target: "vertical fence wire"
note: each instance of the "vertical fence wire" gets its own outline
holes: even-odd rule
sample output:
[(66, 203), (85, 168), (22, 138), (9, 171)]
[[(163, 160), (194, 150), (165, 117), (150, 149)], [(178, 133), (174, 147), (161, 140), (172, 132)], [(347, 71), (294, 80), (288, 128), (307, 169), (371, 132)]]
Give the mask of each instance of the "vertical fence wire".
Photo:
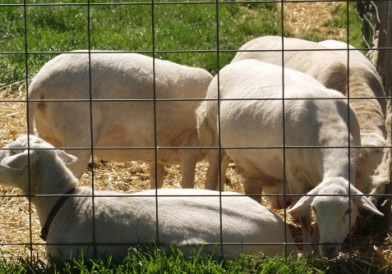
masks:
[(284, 250), (285, 260), (287, 261), (288, 256), (287, 239), (287, 211), (286, 207), (287, 201), (286, 167), (286, 136), (285, 105), (285, 63), (284, 56), (285, 49), (284, 36), (285, 32), (284, 7), (285, 0), (280, 0), (281, 8), (281, 14), (280, 12), (281, 20), (281, 51), (282, 73), (282, 81), (281, 85), (282, 91), (282, 138), (283, 144), (282, 142), (283, 150), (282, 148), (283, 156), (283, 189), (284, 207), (283, 205), (284, 211), (284, 242), (285, 240)]
[[(377, 64), (377, 68), (380, 72), (383, 83), (385, 86), (386, 94), (389, 98), (387, 104), (386, 122), (387, 138), (387, 142), (389, 139), (389, 144), (391, 148), (389, 149), (390, 157), (392, 157), (392, 101), (392, 50), (391, 48), (387, 51), (383, 51), (382, 54), (378, 54)], [(392, 0), (388, 0), (390, 1), (384, 4), (384, 8), (382, 11), (382, 17), (384, 21), (380, 22), (379, 29), (379, 38), (377, 46), (388, 47), (392, 47)], [(392, 182), (392, 159), (390, 159), (389, 168), (389, 183), (386, 187), (386, 194), (391, 195), (392, 191), (391, 180)], [(390, 210), (386, 210), (388, 231), (391, 235), (392, 231), (392, 214)], [(389, 196), (386, 204), (386, 208), (390, 209), (392, 205), (392, 202)]]
[[(153, 65), (153, 115), (154, 137), (154, 163), (155, 175), (154, 173), (155, 179), (155, 188), (156, 220), (156, 243), (159, 248), (159, 215), (158, 192), (158, 178), (161, 176), (158, 176), (158, 150), (157, 127), (157, 122), (156, 103), (157, 105), (156, 98), (156, 61), (155, 34), (156, 34), (155, 29), (155, 0), (151, 0), (152, 25), (151, 32), (152, 30), (152, 43)], [(151, 170), (150, 175), (151, 177)], [(151, 169), (151, 164), (150, 167)]]
[(28, 157), (27, 161), (28, 173), (28, 200), (29, 222), (29, 241), (30, 261), (32, 264), (33, 260), (33, 252), (32, 219), (32, 207), (31, 176), (31, 171), (30, 148), (30, 140), (29, 135), (30, 137), (29, 118), (29, 108), (28, 89), (28, 85), (29, 81), (28, 76), (29, 72), (28, 67), (28, 60), (29, 56), (28, 52), (28, 48), (27, 15), (27, 5), (26, 0), (24, 0), (23, 4), (24, 12), (23, 10), (24, 16), (24, 42), (25, 70), (26, 92), (25, 98), (26, 110), (27, 132), (27, 147)]
[(347, 93), (346, 91), (347, 112), (347, 116), (348, 120), (347, 125), (348, 160), (348, 208), (349, 212), (348, 216), (349, 220), (349, 231), (348, 235), (349, 249), (349, 256), (352, 261), (352, 229), (351, 230), (352, 225), (351, 204), (352, 197), (351, 196), (351, 140), (350, 135), (351, 129), (350, 114), (350, 52), (349, 48), (350, 40), (350, 13), (349, 15), (350, 9), (349, 7), (350, 1), (346, 0), (346, 39), (347, 43), (346, 48), (347, 55), (346, 62), (347, 60), (346, 73), (347, 81), (346, 85)]
[(223, 249), (223, 229), (222, 206), (222, 190), (223, 186), (221, 182), (225, 180), (225, 174), (222, 174), (222, 155), (221, 134), (221, 130), (220, 99), (220, 54), (219, 23), (220, 23), (219, 16), (219, 0), (215, 0), (216, 24), (216, 51), (217, 73), (217, 111), (218, 143), (218, 161), (219, 165), (218, 174), (219, 198), (219, 228), (220, 236), (219, 240), (220, 244), (220, 256), (222, 257), (224, 256)]
[(97, 252), (96, 229), (95, 218), (95, 175), (94, 168), (95, 170), (94, 159), (94, 145), (95, 147), (94, 138), (94, 134), (93, 129), (94, 131), (93, 120), (93, 103), (92, 84), (91, 57), (91, 26), (92, 28), (91, 21), (91, 0), (88, 0), (87, 5), (87, 32), (88, 42), (87, 40), (88, 46), (88, 64), (89, 72), (88, 76), (89, 98), (89, 111), (90, 133), (90, 143), (91, 165), (91, 183), (92, 195), (91, 200), (92, 198), (92, 231), (93, 251), (93, 255), (95, 259), (98, 255)]

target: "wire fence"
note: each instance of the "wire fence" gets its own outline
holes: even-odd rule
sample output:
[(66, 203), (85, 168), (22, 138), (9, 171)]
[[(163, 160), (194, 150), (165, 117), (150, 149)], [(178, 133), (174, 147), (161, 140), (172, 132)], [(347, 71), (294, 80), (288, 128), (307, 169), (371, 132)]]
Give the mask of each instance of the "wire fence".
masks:
[[(392, 29), (392, 3), (385, 1), (359, 1), (357, 7), (359, 16), (363, 19), (363, 40), (369, 49), (374, 47), (381, 48), (387, 48), (392, 46), (392, 37), (391, 33)], [(387, 115), (391, 115), (392, 111), (391, 109), (392, 105), (391, 97), (392, 95), (392, 80), (390, 76), (392, 73), (392, 58), (391, 51), (389, 50), (382, 51), (372, 50), (371, 53), (372, 60), (376, 67), (382, 79), (386, 93), (389, 97), (389, 106)], [(388, 230), (391, 231), (392, 227), (392, 219), (391, 212), (387, 211), (386, 215), (388, 226)], [(390, 184), (387, 184), (386, 193), (390, 194), (392, 190)], [(389, 128), (387, 139), (390, 143), (391, 138), (390, 134), (392, 130)], [(391, 201), (388, 199), (387, 207), (391, 208)], [(386, 124), (387, 127), (392, 127), (392, 125)], [(390, 176), (390, 182), (391, 180), (391, 175)]]
[[(357, 7), (359, 16), (363, 19), (363, 39), (368, 49), (379, 48), (391, 48), (391, 37), (390, 33), (391, 27), (391, 14), (392, 10), (391, 3), (387, 1), (358, 1), (358, 5)], [(391, 72), (390, 60), (390, 50), (380, 51), (374, 50), (373, 62), (377, 67), (377, 69), (383, 80), (386, 92), (390, 97), (391, 93), (391, 84), (389, 76)]]
[[(285, 110), (285, 103), (291, 100), (338, 100), (342, 98), (285, 98), (285, 53), (295, 51), (311, 52), (318, 51), (332, 51), (340, 49), (285, 49), (285, 42), (284, 38), (287, 34), (285, 20), (285, 6), (296, 4), (311, 4), (318, 1), (218, 1), (123, 1), (119, 2), (91, 1), (68, 1), (52, 3), (24, 0), (17, 3), (0, 3), (0, 9), (9, 8), (23, 9), (24, 41), (23, 50), (15, 51), (8, 49), (0, 52), (0, 56), (19, 55), (24, 57), (26, 95), (29, 91), (31, 58), (35, 56), (44, 55), (54, 56), (58, 54), (69, 54), (70, 51), (38, 49), (32, 50), (29, 46), (29, 40), (32, 36), (29, 32), (29, 17), (34, 9), (41, 9), (51, 7), (72, 7), (85, 8), (87, 17), (86, 24), (87, 52), (77, 53), (88, 55), (89, 74), (88, 79), (88, 99), (28, 99), (12, 99), (4, 98), (0, 99), (0, 103), (26, 104), (26, 120), (29, 119), (30, 106), (31, 102), (46, 102), (88, 103), (89, 117), (90, 146), (59, 147), (66, 150), (88, 150), (92, 159), (91, 168), (91, 182), (92, 196), (86, 196), (92, 199), (92, 246), (97, 256), (97, 245), (140, 245), (140, 243), (102, 243), (96, 240), (95, 205), (97, 197), (118, 197), (115, 195), (105, 195), (97, 194), (94, 157), (99, 150), (137, 150), (154, 151), (154, 169), (158, 171), (159, 159), (159, 152), (167, 150), (217, 150), (220, 158), (223, 151), (239, 149), (248, 150), (257, 150), (278, 149), (282, 151), (283, 159), (283, 181), (286, 182), (286, 151), (293, 149), (346, 149), (350, 155), (352, 149), (366, 148), (366, 146), (357, 146), (351, 143), (348, 131), (348, 146), (295, 146), (286, 144), (286, 128), (284, 114), (282, 121), (282, 146), (256, 146), (226, 147), (221, 145), (220, 112), (220, 103), (225, 101), (260, 100), (281, 101), (283, 114)], [(186, 54), (191, 53), (214, 54), (218, 84), (220, 90), (220, 78), (219, 71), (223, 66), (222, 55), (240, 52), (252, 52), (252, 50), (241, 50), (222, 47), (220, 29), (222, 25), (220, 15), (221, 7), (225, 5), (248, 5), (278, 5), (280, 9), (280, 30), (282, 50), (267, 50), (268, 52), (281, 52), (282, 74), (282, 98), (233, 98), (229, 99), (221, 98), (218, 91), (218, 99), (192, 98), (158, 98), (156, 88), (156, 62), (162, 54)], [(96, 99), (93, 93), (91, 61), (94, 55), (107, 54), (107, 51), (93, 51), (93, 9), (100, 7), (145, 7), (150, 9), (151, 18), (149, 34), (144, 34), (151, 37), (151, 49), (120, 50), (112, 53), (140, 53), (150, 55), (153, 61), (153, 88), (153, 98), (141, 99), (130, 98), (122, 99), (113, 98), (105, 99)], [(201, 102), (210, 100), (217, 103), (218, 117), (218, 146), (161, 146), (158, 141), (157, 121), (159, 118), (157, 112), (157, 103), (168, 102)], [(152, 146), (110, 146), (100, 147), (95, 145), (93, 125), (94, 117), (93, 105), (99, 103), (115, 103), (137, 102), (147, 102), (152, 103), (154, 141)], [(160, 19), (157, 15), (156, 8), (166, 6), (178, 6), (181, 5), (188, 6), (190, 10), (194, 5), (206, 5), (214, 8), (213, 25), (215, 29), (215, 49), (183, 49), (179, 48), (163, 49), (157, 47), (159, 40), (156, 25)], [(391, 24), (392, 1), (346, 1), (334, 1), (345, 3), (345, 15), (347, 19), (345, 40), (350, 44), (350, 5), (356, 2), (359, 14), (363, 20), (363, 33), (367, 46), (359, 50), (366, 50), (371, 49), (379, 54), (376, 66), (383, 79), (387, 94), (383, 96), (376, 96), (377, 99), (391, 100), (392, 59)], [(29, 225), (29, 242), (1, 242), (0, 246), (8, 246), (19, 245), (29, 247), (30, 258), (33, 258), (34, 247), (39, 246), (54, 245), (35, 241), (32, 233), (33, 221), (33, 208), (31, 199), (35, 197), (57, 197), (68, 196), (61, 193), (52, 195), (37, 194), (33, 195), (29, 184), (29, 193), (25, 195), (4, 193), (0, 195), (1, 198), (19, 198), (23, 197), (28, 199)], [(297, 244), (287, 242), (287, 234), (291, 232), (285, 230), (285, 243), (236, 243), (224, 241), (222, 229), (224, 221), (222, 217), (222, 199), (228, 197), (220, 190), (218, 196), (210, 196), (219, 198), (220, 234), (219, 246), (221, 256), (225, 254), (223, 247), (233, 245), (275, 245), (279, 244), (285, 247), (285, 256), (288, 256), (287, 246)], [(374, 245), (386, 246), (390, 243), (370, 240), (359, 242), (353, 240), (353, 231), (350, 231), (347, 241), (344, 245), (352, 258), (354, 248), (361, 244), (370, 248)], [(156, 184), (155, 191), (155, 237), (157, 246), (163, 246), (168, 243), (160, 242), (160, 229), (159, 200), (170, 195), (158, 195), (158, 188)], [(282, 194), (254, 194), (249, 196), (276, 197), (283, 196), (285, 206), (290, 197), (312, 196), (308, 194), (295, 194), (289, 193), (285, 182)], [(347, 102), (358, 100), (370, 100), (376, 98), (367, 96), (355, 97), (350, 97), (350, 86), (348, 80), (347, 87)], [(347, 51), (347, 77), (350, 78), (350, 53), (353, 49), (348, 47), (342, 50)], [(286, 207), (281, 215), (286, 225), (288, 221)], [(390, 198), (391, 194), (374, 194), (369, 196)], [(351, 205), (351, 201), (356, 195), (351, 193), (349, 183), (349, 209)], [(87, 243), (57, 243), (57, 245), (84, 245)], [(392, 144), (388, 143), (384, 146), (375, 147), (382, 149), (392, 149)], [(125, 194), (120, 197), (139, 197), (134, 194)], [(226, 176), (219, 171), (218, 182), (223, 182), (220, 178)], [(246, 195), (230, 195), (231, 200)], [(67, 195), (73, 197), (87, 197), (82, 195)], [(155, 172), (155, 181), (158, 181), (158, 172)], [(386, 212), (390, 215), (390, 203)], [(378, 36), (378, 45), (373, 39)], [(31, 129), (27, 127), (26, 131), (29, 135)], [(349, 171), (349, 182), (353, 175)], [(206, 243), (206, 245), (215, 245), (218, 243)], [(351, 228), (351, 212), (349, 224)], [(259, 53), (264, 50), (254, 50)], [(129, 17), (121, 20), (130, 20)], [(159, 32), (164, 31), (160, 27)], [(30, 145), (26, 148), (30, 151)]]

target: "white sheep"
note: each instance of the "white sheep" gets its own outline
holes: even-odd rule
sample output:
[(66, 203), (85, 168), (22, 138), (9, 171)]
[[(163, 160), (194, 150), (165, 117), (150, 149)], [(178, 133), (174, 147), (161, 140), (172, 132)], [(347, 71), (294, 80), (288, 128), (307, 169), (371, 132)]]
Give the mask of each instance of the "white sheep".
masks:
[[(45, 64), (34, 78), (29, 88), (29, 100), (37, 100), (30, 103), (29, 114), (30, 132), (33, 132), (33, 125), (35, 121), (36, 134), (57, 147), (78, 148), (84, 147), (88, 149), (77, 150), (67, 149), (68, 152), (78, 157), (78, 161), (69, 167), (79, 179), (86, 168), (91, 155), (90, 147), (94, 146), (94, 155), (107, 160), (121, 161), (136, 160), (144, 161), (150, 163), (150, 188), (155, 188), (157, 178), (158, 187), (163, 186), (164, 164), (180, 164), (182, 172), (182, 187), (193, 188), (195, 165), (202, 156), (198, 149), (160, 149), (157, 154), (158, 171), (155, 175), (154, 128), (154, 82), (156, 98), (170, 101), (156, 101), (156, 141), (158, 147), (200, 147), (197, 135), (194, 111), (200, 102), (196, 100), (185, 100), (190, 99), (204, 98), (208, 85), (213, 76), (205, 70), (156, 59), (154, 72), (152, 58), (138, 54), (107, 52), (91, 52), (91, 66), (89, 64), (89, 55), (84, 51), (61, 54)], [(89, 71), (91, 67), (91, 99), (96, 100), (92, 104), (92, 125), (90, 125), (90, 76)], [(63, 102), (51, 102), (54, 100), (63, 100)], [(84, 102), (77, 102), (80, 98)]]
[[(348, 218), (351, 212), (351, 224), (354, 225), (359, 207), (379, 215), (382, 215), (366, 196), (348, 182), (355, 176), (355, 149), (349, 149), (349, 145), (360, 146), (359, 126), (354, 112), (348, 107), (346, 98), (340, 93), (327, 88), (310, 76), (287, 68), (285, 72), (284, 105), (284, 117), (282, 97), (282, 67), (255, 60), (243, 60), (226, 66), (219, 72), (220, 116), (220, 131), (218, 133), (217, 102), (209, 100), (202, 103), (197, 110), (199, 135), (205, 146), (217, 146), (220, 132), (220, 142), (223, 152), (233, 160), (244, 179), (245, 191), (267, 188), (267, 194), (282, 194), (277, 203), (284, 207), (282, 200), (297, 202), (289, 212), (296, 213), (302, 226), (304, 244), (310, 242), (311, 207), (314, 209), (320, 232), (320, 252), (322, 256), (335, 257), (340, 250), (341, 244), (350, 230)], [(206, 99), (217, 99), (218, 85), (216, 76), (209, 86)], [(207, 187), (216, 188), (216, 176), (218, 163), (210, 166), (216, 169), (208, 171), (210, 176), (207, 180)], [(286, 193), (298, 195), (283, 197), (284, 171), (286, 175), (287, 188)], [(217, 162), (218, 154), (213, 149), (209, 154), (209, 161)], [(285, 142), (283, 142), (283, 118), (285, 126)], [(284, 153), (282, 148), (283, 144), (293, 148), (287, 148)], [(298, 201), (299, 197), (306, 194), (311, 196), (305, 196)], [(355, 195), (348, 198), (349, 193)], [(335, 197), (325, 195), (340, 195)]]
[[(377, 168), (373, 176), (373, 181), (379, 182), (370, 194), (376, 196), (371, 196), (370, 198), (375, 204), (378, 199), (379, 194), (385, 192), (385, 185), (391, 183), (390, 172), (392, 169), (392, 147), (388, 147), (390, 148), (385, 148), (386, 151), (384, 153), (383, 158), (381, 162)], [(392, 125), (392, 105), (388, 102), (388, 108), (386, 122), (387, 137), (386, 144), (392, 144), (392, 131), (391, 133)]]
[[(381, 147), (386, 146), (385, 139), (386, 134), (385, 127), (386, 99), (382, 98), (385, 94), (380, 78), (369, 66), (356, 61), (356, 58), (350, 58), (350, 65), (349, 76), (347, 76), (347, 57), (340, 55), (317, 43), (300, 39), (292, 38), (284, 38), (283, 42), (285, 51), (284, 54), (284, 66), (293, 69), (303, 72), (312, 76), (318, 80), (328, 88), (338, 90), (347, 96), (347, 85), (349, 88), (350, 104), (355, 111), (359, 122), (361, 133), (361, 142), (363, 147), (358, 155), (356, 186), (363, 192), (367, 194), (372, 193), (379, 188), (380, 183), (374, 175), (377, 168), (382, 161), (383, 155), (387, 151)], [(278, 50), (282, 50), (282, 37), (274, 36), (267, 36), (254, 39), (244, 44), (240, 49), (246, 51), (237, 53), (232, 62), (234, 62), (245, 59), (255, 59), (277, 65), (282, 66), (282, 53)], [(376, 98), (374, 99), (355, 99), (355, 97), (360, 98)]]
[(334, 52), (341, 55), (347, 60), (347, 52), (349, 52), (350, 62), (353, 61), (359, 62), (367, 66), (377, 75), (379, 74), (373, 64), (369, 61), (369, 59), (353, 46), (344, 42), (335, 40), (324, 40), (326, 41), (317, 42), (324, 47), (335, 50), (334, 51)]
[[(67, 261), (72, 255), (77, 257), (82, 254), (87, 257), (93, 257), (93, 230), (92, 217), (94, 211), (96, 251), (99, 258), (112, 254), (114, 261), (120, 261), (132, 244), (139, 245), (151, 244), (159, 238), (159, 243), (166, 247), (170, 244), (176, 245), (189, 255), (192, 248), (198, 248), (205, 244), (204, 250), (220, 252), (220, 205), (219, 192), (215, 191), (188, 189), (162, 189), (158, 191), (158, 204), (156, 205), (155, 189), (126, 196), (118, 192), (94, 191), (94, 203), (91, 188), (78, 186), (78, 181), (66, 166), (74, 162), (77, 158), (60, 150), (54, 150), (54, 147), (36, 136), (30, 135), (30, 151), (26, 150), (28, 141), (27, 136), (22, 136), (7, 146), (8, 150), (0, 150), (0, 183), (7, 186), (20, 188), (25, 195), (31, 194), (31, 201), (35, 205), (41, 226), (47, 228), (46, 249), (49, 257)], [(268, 256), (284, 252), (284, 242), (286, 238), (288, 251), (297, 250), (287, 225), (278, 216), (248, 197), (240, 196), (236, 193), (224, 193), (221, 200), (222, 232), (223, 245), (223, 255), (234, 258), (242, 254), (261, 252)], [(76, 196), (67, 198), (54, 216), (50, 225), (45, 225), (51, 212), (60, 199), (60, 194), (71, 193)], [(28, 165), (30, 165), (30, 184), (29, 182)]]

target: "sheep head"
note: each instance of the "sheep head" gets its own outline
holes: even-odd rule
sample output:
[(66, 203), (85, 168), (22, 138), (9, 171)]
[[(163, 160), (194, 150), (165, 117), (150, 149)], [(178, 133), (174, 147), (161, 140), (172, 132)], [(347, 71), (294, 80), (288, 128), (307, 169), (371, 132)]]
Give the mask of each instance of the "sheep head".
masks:
[(383, 138), (378, 135), (370, 133), (362, 133), (361, 136), (361, 142), (364, 147), (360, 149), (360, 152), (358, 156), (357, 168), (356, 181), (355, 183), (356, 187), (366, 194), (373, 192), (378, 186), (376, 176), (379, 170), (379, 166), (383, 163), (384, 159), (384, 155), (387, 150), (382, 147), (386, 146), (386, 142)]
[(309, 192), (296, 203), (288, 212), (293, 213), (310, 206), (313, 209), (319, 229), (320, 235), (320, 240), (319, 251), (321, 256), (326, 257), (334, 257), (338, 255), (341, 249), (341, 245), (355, 223), (358, 215), (358, 209), (361, 208), (377, 215), (384, 216), (364, 194), (352, 185), (345, 179), (341, 177), (327, 178), (319, 185)]
[[(77, 158), (60, 150), (54, 150), (53, 146), (38, 137), (31, 135), (30, 136), (24, 135), (7, 145), (4, 149), (0, 151), (0, 183), (12, 187), (16, 187), (22, 190), (23, 193), (29, 193), (29, 180), (28, 167), (30, 164), (30, 176), (31, 180), (30, 193), (35, 194), (39, 188), (44, 187), (35, 185), (34, 182), (44, 180), (43, 176), (49, 172), (53, 172), (52, 165), (60, 163), (60, 165), (69, 165), (75, 162)], [(30, 146), (27, 145), (29, 141)]]

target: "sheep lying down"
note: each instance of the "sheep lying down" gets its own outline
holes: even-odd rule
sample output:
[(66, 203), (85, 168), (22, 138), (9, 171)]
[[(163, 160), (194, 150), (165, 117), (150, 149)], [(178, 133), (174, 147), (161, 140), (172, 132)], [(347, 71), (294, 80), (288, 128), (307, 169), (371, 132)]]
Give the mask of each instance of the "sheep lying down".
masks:
[[(237, 169), (244, 179), (245, 193), (250, 194), (259, 194), (263, 191), (268, 194), (282, 195), (271, 197), (273, 206), (288, 205), (281, 201), (286, 188), (286, 194), (294, 194), (297, 196), (286, 196), (286, 202), (291, 200), (293, 205), (289, 212), (295, 213), (302, 226), (304, 244), (310, 242), (311, 208), (314, 212), (320, 232), (320, 239), (313, 239), (320, 244), (320, 252), (322, 256), (333, 257), (339, 253), (342, 243), (350, 230), (350, 226), (355, 224), (358, 207), (376, 214), (382, 215), (366, 196), (350, 183), (355, 177), (355, 149), (348, 147), (360, 145), (359, 125), (354, 112), (347, 104), (347, 100), (340, 92), (326, 88), (319, 82), (310, 76), (288, 68), (285, 69), (284, 101), (282, 101), (282, 67), (255, 60), (242, 60), (226, 66), (219, 72), (220, 116), (220, 127), (218, 131), (218, 103), (211, 99), (217, 99), (218, 89), (218, 77), (214, 78), (209, 87), (206, 98), (211, 100), (203, 102), (197, 110), (198, 128), (201, 142), (206, 146), (218, 146), (219, 137), (224, 155), (220, 158), (216, 150), (210, 150), (208, 156), (210, 164), (206, 186), (212, 189), (216, 189), (219, 166), (216, 162), (229, 156), (236, 165)], [(284, 181), (288, 183), (284, 189)], [(284, 150), (283, 146), (291, 147)]]
[[(94, 191), (95, 232), (96, 250), (99, 257), (111, 254), (115, 260), (119, 260), (124, 256), (131, 245), (151, 244), (159, 238), (159, 243), (165, 245), (174, 244), (188, 254), (191, 250), (205, 244), (204, 250), (220, 253), (220, 247), (215, 244), (220, 244), (220, 211), (219, 192), (206, 190), (182, 189), (163, 189), (158, 191), (158, 212), (156, 212), (156, 199), (154, 190), (145, 191), (126, 196), (118, 192)], [(29, 138), (30, 142), (31, 187), (32, 201), (36, 208), (41, 225), (47, 227), (47, 256), (63, 260), (82, 254), (88, 257), (93, 257), (93, 202), (91, 188), (79, 187), (77, 180), (66, 166), (72, 164), (77, 158), (59, 150), (53, 150), (53, 146), (34, 136), (23, 136), (6, 146), (10, 149), (1, 151), (0, 163), (0, 180), (1, 184), (21, 189), (23, 193), (28, 194), (28, 153), (26, 149)], [(223, 247), (223, 255), (234, 258), (242, 254), (261, 252), (268, 256), (284, 252), (283, 244), (286, 239), (289, 244), (288, 250), (295, 250), (296, 248), (289, 230), (278, 216), (248, 197), (239, 196), (234, 193), (224, 193), (222, 200), (222, 238), (224, 243), (235, 243)], [(63, 194), (70, 193), (76, 197), (67, 198), (55, 215), (49, 227), (47, 225), (48, 216), (61, 197), (44, 197), (39, 195)]]

